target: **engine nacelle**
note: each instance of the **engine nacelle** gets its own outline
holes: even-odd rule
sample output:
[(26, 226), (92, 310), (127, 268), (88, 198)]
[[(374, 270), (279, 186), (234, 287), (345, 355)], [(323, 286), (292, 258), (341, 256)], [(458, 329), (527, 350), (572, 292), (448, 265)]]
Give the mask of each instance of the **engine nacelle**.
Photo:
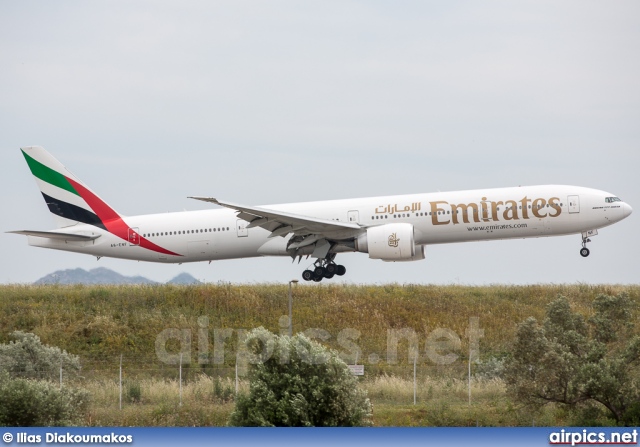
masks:
[(412, 224), (406, 223), (393, 223), (368, 228), (366, 233), (359, 236), (356, 241), (356, 250), (361, 252), (368, 253), (371, 259), (380, 259), (384, 261), (413, 261), (425, 259), (424, 250), (424, 246), (420, 245), (416, 247), (414, 239), (414, 228)]

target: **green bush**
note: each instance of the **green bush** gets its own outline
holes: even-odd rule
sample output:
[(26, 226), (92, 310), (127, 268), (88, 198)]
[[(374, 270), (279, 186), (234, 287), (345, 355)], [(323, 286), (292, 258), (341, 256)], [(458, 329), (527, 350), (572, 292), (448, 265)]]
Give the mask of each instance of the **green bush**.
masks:
[(82, 389), (60, 388), (51, 382), (31, 379), (11, 378), (7, 372), (0, 372), (0, 426), (59, 426), (72, 425), (80, 421), (88, 406), (88, 393)]
[(230, 418), (230, 425), (239, 426), (354, 426), (369, 425), (372, 408), (366, 393), (358, 388), (356, 379), (335, 351), (330, 350), (300, 334), (293, 337), (277, 336), (261, 327), (250, 331), (246, 339), (246, 344), (251, 364), (249, 371), (250, 390), (248, 395), (239, 395), (236, 402), (236, 407)]
[(38, 335), (15, 330), (10, 336), (16, 340), (6, 344), (0, 344), (0, 414), (0, 426), (32, 426), (71, 425), (80, 420), (88, 405), (88, 394), (85, 390), (66, 387), (60, 388), (59, 381), (61, 365), (66, 378), (77, 376), (80, 369), (80, 362), (78, 357), (60, 349), (42, 344)]
[(80, 364), (79, 357), (68, 353), (60, 348), (44, 345), (36, 334), (14, 331), (9, 335), (16, 340), (5, 344), (0, 344), (0, 371), (7, 371), (11, 377), (15, 377), (58, 380), (61, 366), (66, 377), (76, 377), (80, 370)]
[[(584, 414), (585, 420), (593, 419), (598, 411), (606, 411), (608, 417), (614, 420), (616, 424), (637, 424), (640, 419), (640, 384), (637, 379), (640, 373), (640, 337), (636, 336), (632, 314), (633, 303), (625, 292), (615, 296), (600, 294), (592, 303), (593, 315), (587, 319), (572, 310), (568, 300), (561, 296), (548, 305), (545, 319), (541, 325), (533, 318), (529, 318), (519, 325), (514, 348), (505, 368), (505, 378), (510, 394), (520, 401), (537, 406), (550, 402), (559, 403)], [(599, 405), (595, 411), (584, 406)]]
[(504, 374), (505, 366), (505, 359), (496, 357), (490, 357), (483, 361), (476, 362), (475, 367), (474, 376), (476, 379), (485, 380), (502, 379)]
[(234, 398), (234, 391), (232, 387), (228, 384), (224, 384), (217, 376), (214, 380), (213, 395), (213, 400), (219, 402), (224, 403), (232, 401)]
[(126, 394), (127, 400), (131, 403), (140, 403), (142, 398), (142, 391), (140, 383), (136, 381), (129, 381), (127, 384)]

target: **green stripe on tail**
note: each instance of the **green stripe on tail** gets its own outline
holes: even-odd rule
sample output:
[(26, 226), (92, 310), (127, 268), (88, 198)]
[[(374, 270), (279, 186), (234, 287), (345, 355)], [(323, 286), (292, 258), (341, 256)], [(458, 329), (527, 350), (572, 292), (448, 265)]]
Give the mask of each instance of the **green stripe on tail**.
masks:
[(31, 157), (23, 150), (21, 150), (33, 175), (41, 180), (77, 195), (80, 196), (80, 195), (69, 182), (64, 175), (50, 168)]

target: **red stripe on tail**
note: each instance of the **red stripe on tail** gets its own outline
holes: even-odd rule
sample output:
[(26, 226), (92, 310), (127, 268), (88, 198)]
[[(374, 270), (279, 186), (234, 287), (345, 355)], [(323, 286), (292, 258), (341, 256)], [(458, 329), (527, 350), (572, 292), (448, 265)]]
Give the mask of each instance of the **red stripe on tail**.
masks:
[[(130, 228), (118, 214), (118, 213), (85, 187), (71, 179), (66, 177), (70, 183), (91, 208), (102, 222), (108, 231), (126, 241), (129, 241), (129, 232)], [(134, 232), (138, 236), (141, 247), (160, 253), (175, 256), (182, 256), (157, 245)]]

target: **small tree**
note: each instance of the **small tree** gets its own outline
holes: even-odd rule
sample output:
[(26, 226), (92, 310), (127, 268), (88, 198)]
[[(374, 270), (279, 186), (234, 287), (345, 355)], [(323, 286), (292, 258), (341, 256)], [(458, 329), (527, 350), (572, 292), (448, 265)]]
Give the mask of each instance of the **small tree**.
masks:
[(85, 390), (69, 387), (60, 388), (58, 384), (52, 382), (58, 380), (61, 365), (68, 376), (76, 376), (80, 369), (79, 358), (60, 349), (42, 344), (38, 336), (34, 334), (15, 331), (11, 335), (16, 341), (0, 345), (0, 404), (0, 426), (35, 426), (70, 425), (79, 420), (86, 410), (88, 403), (88, 394)]
[(258, 328), (248, 333), (246, 344), (251, 364), (249, 372), (250, 390), (248, 395), (239, 395), (236, 402), (236, 407), (230, 418), (230, 425), (239, 426), (353, 426), (368, 425), (372, 410), (371, 404), (365, 392), (358, 388), (356, 379), (335, 351), (330, 350), (300, 334), (293, 337), (275, 335), (263, 328)]
[(80, 364), (79, 357), (68, 353), (60, 348), (44, 345), (36, 334), (19, 331), (14, 331), (9, 335), (16, 340), (5, 344), (0, 344), (0, 371), (7, 371), (11, 377), (33, 378), (55, 380), (59, 377), (60, 366), (68, 377), (77, 375), (80, 370)]
[(583, 404), (600, 403), (617, 423), (637, 424), (640, 420), (637, 416), (640, 399), (640, 385), (637, 380), (640, 366), (640, 338), (633, 335), (634, 327), (631, 319), (632, 301), (623, 293), (616, 296), (600, 295), (593, 302), (594, 315), (588, 320), (571, 310), (568, 300), (562, 296), (549, 304), (543, 324), (539, 325), (535, 318), (529, 318), (519, 325), (513, 352), (506, 365), (505, 378), (510, 393), (527, 404), (540, 405), (550, 402), (561, 403), (573, 408)]

